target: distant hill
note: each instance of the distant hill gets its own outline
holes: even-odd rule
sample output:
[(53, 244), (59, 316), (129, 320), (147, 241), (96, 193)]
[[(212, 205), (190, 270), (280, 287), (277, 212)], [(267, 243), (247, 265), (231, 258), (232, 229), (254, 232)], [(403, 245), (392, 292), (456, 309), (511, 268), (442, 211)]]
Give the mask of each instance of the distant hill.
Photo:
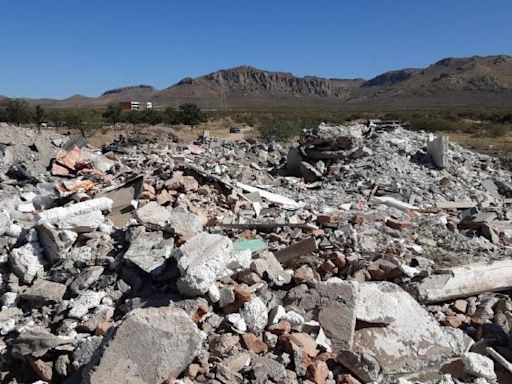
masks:
[(195, 103), (204, 108), (226, 109), (235, 108), (251, 109), (286, 108), (337, 108), (341, 109), (356, 108), (405, 108), (475, 106), (512, 107), (512, 57), (503, 55), (482, 57), (476, 56), (465, 58), (446, 58), (425, 68), (410, 68), (386, 72), (370, 80), (358, 79), (329, 79), (312, 76), (297, 77), (290, 73), (267, 71), (248, 66), (243, 66), (221, 70), (195, 78), (186, 78), (171, 86), (162, 90), (158, 90), (148, 85), (142, 85), (119, 88), (105, 92), (97, 98), (77, 95), (63, 100), (29, 100), (34, 104), (40, 104), (49, 108), (54, 107), (103, 107), (109, 103), (127, 100), (152, 101), (156, 107), (174, 106), (188, 102)]

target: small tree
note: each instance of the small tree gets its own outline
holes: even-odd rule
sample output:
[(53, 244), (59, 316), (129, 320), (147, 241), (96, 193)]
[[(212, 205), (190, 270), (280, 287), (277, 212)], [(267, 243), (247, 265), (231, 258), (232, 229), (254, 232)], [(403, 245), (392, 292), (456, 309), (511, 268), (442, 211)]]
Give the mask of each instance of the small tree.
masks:
[(125, 112), (123, 117), (124, 121), (133, 125), (137, 125), (143, 123), (144, 121), (144, 117), (142, 112), (141, 111), (131, 110), (132, 111)]
[(62, 110), (52, 109), (54, 110), (50, 110), (47, 114), (47, 117), (50, 123), (54, 126), (58, 128), (64, 126), (66, 119), (65, 115)]
[(113, 103), (108, 105), (106, 110), (102, 115), (103, 118), (108, 122), (114, 125), (114, 128), (118, 122), (119, 122), (121, 118), (122, 110), (120, 105), (115, 103)]
[(8, 99), (2, 102), (2, 107), (5, 120), (10, 123), (13, 123), (19, 126), (20, 124), (25, 123), (29, 123), (31, 120), (31, 111), (29, 105), (26, 100), (20, 99)]
[(206, 120), (205, 116), (197, 105), (190, 103), (179, 105), (178, 110), (179, 121), (184, 124), (193, 126), (198, 124)]
[(162, 123), (162, 116), (161, 112), (153, 109), (147, 109), (142, 112), (143, 114), (143, 121), (148, 124), (152, 125), (156, 125)]
[(45, 116), (45, 112), (41, 106), (39, 105), (38, 104), (35, 108), (34, 117), (34, 122), (39, 126), (41, 125), (43, 121)]
[(163, 113), (163, 121), (165, 124), (172, 125), (179, 124), (180, 122), (180, 114), (176, 109), (172, 107), (167, 107)]

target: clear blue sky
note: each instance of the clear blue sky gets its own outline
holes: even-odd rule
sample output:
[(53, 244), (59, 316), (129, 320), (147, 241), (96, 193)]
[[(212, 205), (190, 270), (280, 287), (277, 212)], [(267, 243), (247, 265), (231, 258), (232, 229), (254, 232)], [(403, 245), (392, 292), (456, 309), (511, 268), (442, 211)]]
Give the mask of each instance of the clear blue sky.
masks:
[(508, 0), (277, 0), (189, 0), (185, 1), (141, 0), (0, 0), (0, 94), (15, 97), (47, 97), (64, 98), (76, 93), (94, 96), (114, 87), (143, 83), (164, 88), (187, 76), (197, 76), (223, 68), (246, 64), (269, 70), (284, 70), (300, 76), (309, 74), (327, 77), (370, 78), (385, 71), (405, 67), (421, 67), (445, 57), (498, 54), (512, 54), (512, 1)]

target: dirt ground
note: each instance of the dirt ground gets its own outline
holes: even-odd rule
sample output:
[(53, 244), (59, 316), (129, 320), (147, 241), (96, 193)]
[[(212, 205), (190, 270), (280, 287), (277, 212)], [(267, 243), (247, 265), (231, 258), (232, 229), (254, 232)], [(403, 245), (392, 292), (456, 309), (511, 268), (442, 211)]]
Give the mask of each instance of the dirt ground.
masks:
[[(149, 126), (135, 126), (124, 124), (117, 127), (104, 127), (96, 133), (88, 138), (89, 143), (93, 146), (99, 147), (116, 139), (121, 135), (127, 136), (139, 133), (143, 134), (152, 132), (153, 136), (158, 136), (157, 133), (161, 133), (163, 138), (167, 137), (166, 133), (171, 133), (175, 135), (182, 141), (186, 143), (191, 142), (195, 140), (207, 130), (210, 137), (221, 138), (227, 140), (239, 140), (257, 137), (257, 132), (253, 127), (236, 124), (232, 124), (229, 119), (220, 119), (202, 123), (194, 127), (186, 126), (175, 126), (171, 127), (163, 125)], [(78, 130), (74, 130), (65, 128), (54, 129), (59, 133), (78, 133)], [(240, 128), (241, 133), (230, 133), (230, 127), (235, 127)]]

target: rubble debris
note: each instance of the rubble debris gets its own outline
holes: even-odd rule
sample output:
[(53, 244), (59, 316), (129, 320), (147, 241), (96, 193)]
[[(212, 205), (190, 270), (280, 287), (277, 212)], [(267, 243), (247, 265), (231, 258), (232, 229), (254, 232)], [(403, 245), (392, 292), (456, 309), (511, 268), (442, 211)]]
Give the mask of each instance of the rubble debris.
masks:
[(334, 127), (325, 124), (306, 132), (288, 150), (285, 145), (247, 140), (223, 140), (204, 136), (193, 143), (170, 140), (163, 143), (142, 131), (98, 149), (53, 133), (1, 125), (0, 166), (0, 381), (12, 384), (23, 382), (111, 382), (240, 383), (391, 383), (437, 384), (510, 382), (512, 314), (508, 261), (512, 255), (512, 174), (492, 157), (472, 152), (445, 140), (441, 167), (428, 150), (429, 133), (412, 132), (395, 122), (384, 126), (355, 124)]

